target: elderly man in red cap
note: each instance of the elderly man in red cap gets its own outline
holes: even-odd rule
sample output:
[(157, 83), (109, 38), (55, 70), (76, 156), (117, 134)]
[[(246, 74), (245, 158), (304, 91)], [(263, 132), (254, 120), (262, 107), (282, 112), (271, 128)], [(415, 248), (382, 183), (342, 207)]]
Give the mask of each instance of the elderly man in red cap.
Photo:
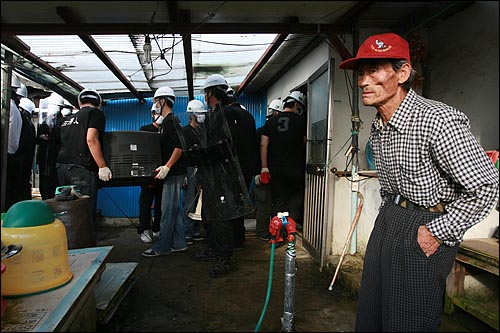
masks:
[(377, 114), (371, 125), (370, 141), (381, 187), (382, 204), (367, 246), (359, 295), (356, 327), (356, 331), (437, 331), (440, 324), (446, 280), (465, 232), (487, 216), (498, 200), (499, 188), (499, 174), (481, 146), (470, 131), (469, 120), (465, 114), (446, 104), (419, 96), (409, 87), (416, 73), (412, 67), (408, 42), (400, 36), (393, 33), (385, 33), (368, 37), (359, 48), (356, 57), (343, 61), (339, 69), (355, 69), (363, 105), (376, 107)]

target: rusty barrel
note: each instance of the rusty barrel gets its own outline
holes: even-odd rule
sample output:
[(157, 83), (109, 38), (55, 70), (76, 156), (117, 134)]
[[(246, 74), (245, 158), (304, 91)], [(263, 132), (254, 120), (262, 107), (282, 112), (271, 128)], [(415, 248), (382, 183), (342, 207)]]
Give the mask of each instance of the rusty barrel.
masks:
[(75, 249), (91, 247), (96, 247), (96, 242), (95, 227), (92, 221), (91, 214), (91, 203), (90, 198), (83, 198), (66, 201), (57, 201), (55, 198), (44, 200), (56, 214), (67, 212), (57, 217), (65, 225), (66, 229), (68, 245), (68, 249)]

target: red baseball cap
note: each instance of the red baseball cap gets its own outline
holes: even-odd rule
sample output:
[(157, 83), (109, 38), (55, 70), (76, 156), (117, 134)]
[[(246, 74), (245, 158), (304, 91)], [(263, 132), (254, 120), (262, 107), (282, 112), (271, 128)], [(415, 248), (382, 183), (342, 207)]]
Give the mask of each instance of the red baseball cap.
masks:
[(386, 33), (382, 34), (379, 34), (368, 37), (361, 45), (358, 50), (356, 57), (348, 59), (340, 63), (339, 68), (342, 69), (355, 69), (359, 61), (363, 59), (380, 59), (384, 58), (391, 59), (404, 59), (410, 62), (410, 54), (408, 42), (400, 36), (394, 33)]

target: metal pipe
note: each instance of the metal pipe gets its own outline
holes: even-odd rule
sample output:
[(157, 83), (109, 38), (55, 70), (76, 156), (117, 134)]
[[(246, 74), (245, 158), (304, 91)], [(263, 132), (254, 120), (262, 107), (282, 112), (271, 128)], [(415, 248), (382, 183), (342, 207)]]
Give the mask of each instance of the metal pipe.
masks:
[[(359, 109), (359, 91), (357, 85), (356, 71), (353, 71), (353, 95), (352, 126), (352, 145), (351, 143), (352, 151), (351, 194), (351, 221), (354, 218), (358, 204), (358, 199), (357, 194), (359, 189), (358, 162), (358, 153), (359, 149), (358, 140), (358, 135), (360, 126)], [(356, 20), (353, 31), (353, 54), (357, 53), (359, 42), (359, 27)], [(357, 233), (354, 229), (350, 244), (350, 254), (356, 253), (357, 247)]]
[(295, 237), (293, 237), (293, 240), (288, 242), (288, 246), (286, 252), (285, 265), (284, 306), (284, 312), (282, 320), (282, 331), (287, 332), (294, 332), (294, 307), (295, 285), (295, 276), (296, 268), (295, 261), (296, 257), (295, 244)]

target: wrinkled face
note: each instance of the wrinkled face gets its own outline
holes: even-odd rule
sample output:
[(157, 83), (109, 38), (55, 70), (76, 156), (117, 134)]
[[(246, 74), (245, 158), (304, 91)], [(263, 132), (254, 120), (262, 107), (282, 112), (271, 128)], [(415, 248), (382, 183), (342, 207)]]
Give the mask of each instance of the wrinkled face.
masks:
[(398, 90), (400, 83), (403, 83), (402, 78), (401, 71), (396, 72), (389, 61), (374, 63), (362, 63), (356, 71), (357, 75), (358, 86), (362, 89), (362, 101), (364, 105), (377, 107), (385, 104), (395, 96)]

